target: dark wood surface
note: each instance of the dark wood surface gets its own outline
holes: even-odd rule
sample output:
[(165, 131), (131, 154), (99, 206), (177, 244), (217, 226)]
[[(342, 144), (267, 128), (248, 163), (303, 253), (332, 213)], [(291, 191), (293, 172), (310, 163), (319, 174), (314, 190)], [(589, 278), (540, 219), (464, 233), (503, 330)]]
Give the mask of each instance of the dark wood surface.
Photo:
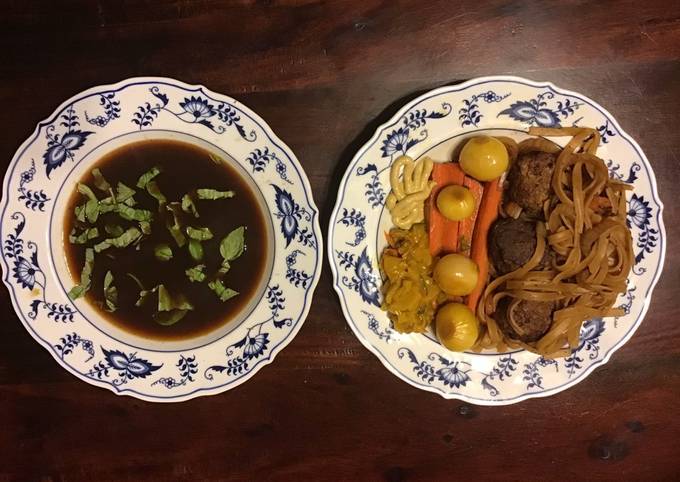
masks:
[(85, 384), (66, 372), (29, 336), (13, 312), (6, 289), (0, 288), (0, 480), (179, 480), (202, 479), (265, 480), (677, 480), (680, 475), (680, 212), (680, 1), (472, 1), (468, 2), (365, 0), (325, 2), (312, 0), (250, 1), (49, 1), (11, 0), (0, 5), (0, 160), (5, 167), (20, 144), (60, 102), (84, 89), (138, 75), (166, 75), (231, 95), (258, 112), (296, 153), (311, 180), (325, 233), (340, 177), (357, 148), (406, 101), (431, 88), (489, 74), (515, 74), (585, 93), (609, 109), (625, 130), (638, 140), (654, 167), (664, 203), (668, 243), (665, 269), (644, 323), (628, 343), (582, 383), (555, 396), (492, 409), (473, 406), (414, 389), (389, 373), (355, 338), (344, 321), (326, 262), (310, 314), (295, 340), (252, 380), (228, 393), (171, 405), (146, 403)]

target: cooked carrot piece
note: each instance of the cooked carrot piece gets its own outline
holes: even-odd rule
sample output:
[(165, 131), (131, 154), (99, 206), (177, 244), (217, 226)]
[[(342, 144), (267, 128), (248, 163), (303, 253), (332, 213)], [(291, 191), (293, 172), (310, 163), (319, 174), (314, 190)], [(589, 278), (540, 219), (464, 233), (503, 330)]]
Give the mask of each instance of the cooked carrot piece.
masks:
[(457, 251), (458, 245), (458, 235), (459, 223), (456, 221), (451, 221), (445, 218), (439, 211), (436, 206), (436, 199), (439, 192), (443, 187), (453, 184), (459, 185), (463, 185), (465, 175), (457, 163), (449, 162), (444, 163), (435, 163), (432, 173), (432, 179), (437, 183), (431, 193), (428, 204), (429, 240), (430, 252), (432, 256), (436, 256)]

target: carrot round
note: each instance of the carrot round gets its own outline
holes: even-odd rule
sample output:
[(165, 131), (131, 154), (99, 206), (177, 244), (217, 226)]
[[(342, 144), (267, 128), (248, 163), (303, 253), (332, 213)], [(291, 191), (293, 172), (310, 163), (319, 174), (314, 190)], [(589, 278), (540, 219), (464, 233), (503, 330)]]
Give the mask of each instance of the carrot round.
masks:
[(467, 298), (466, 304), (472, 311), (476, 313), (477, 305), (482, 294), (487, 281), (489, 270), (488, 252), (487, 251), (488, 233), (491, 226), (498, 216), (498, 212), (502, 197), (502, 188), (499, 182), (499, 178), (486, 183), (478, 213), (471, 246), (470, 255), (471, 259), (476, 263), (479, 269), (479, 275), (477, 285)]

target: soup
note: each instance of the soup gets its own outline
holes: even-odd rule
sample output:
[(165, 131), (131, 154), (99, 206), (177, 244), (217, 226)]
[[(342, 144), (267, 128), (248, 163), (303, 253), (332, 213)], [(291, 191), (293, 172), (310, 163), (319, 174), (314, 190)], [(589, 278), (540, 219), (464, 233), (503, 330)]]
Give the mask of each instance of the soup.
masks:
[(165, 340), (187, 339), (208, 333), (233, 319), (248, 303), (260, 287), (267, 259), (267, 235), (264, 218), (254, 193), (235, 169), (203, 149), (188, 143), (165, 140), (151, 140), (128, 144), (106, 155), (74, 187), (64, 219), (64, 243), (68, 266), (75, 284), (68, 295), (73, 299), (83, 297), (100, 315), (121, 329), (146, 338)]

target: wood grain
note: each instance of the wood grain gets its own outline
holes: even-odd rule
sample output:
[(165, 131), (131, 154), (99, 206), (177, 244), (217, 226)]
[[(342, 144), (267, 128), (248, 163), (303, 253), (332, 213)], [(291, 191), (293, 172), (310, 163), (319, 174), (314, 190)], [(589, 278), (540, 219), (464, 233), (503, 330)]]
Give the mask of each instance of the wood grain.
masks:
[(680, 176), (680, 3), (660, 0), (587, 2), (473, 1), (468, 2), (351, 0), (327, 2), (312, 0), (250, 1), (67, 1), (4, 1), (0, 25), (0, 162), (5, 168), (17, 147), (60, 102), (83, 89), (138, 75), (161, 75), (201, 84), (237, 98), (260, 114), (298, 155), (311, 181), (325, 231), (341, 176), (354, 153), (402, 104), (426, 90), (481, 75), (516, 74), (582, 92), (605, 106), (641, 145), (654, 167), (665, 212), (668, 240), (666, 266), (645, 321), (630, 342), (578, 386), (552, 397), (494, 409), (472, 406), (417, 390), (393, 377), (354, 337), (343, 318), (326, 263), (310, 315), (296, 339), (267, 367), (246, 384), (228, 393), (171, 406), (145, 403), (87, 385), (64, 371), (34, 342), (15, 316), (6, 289), (0, 290), (0, 480), (390, 480), (676, 480), (680, 472), (678, 404), (680, 397), (680, 218), (677, 180)]

